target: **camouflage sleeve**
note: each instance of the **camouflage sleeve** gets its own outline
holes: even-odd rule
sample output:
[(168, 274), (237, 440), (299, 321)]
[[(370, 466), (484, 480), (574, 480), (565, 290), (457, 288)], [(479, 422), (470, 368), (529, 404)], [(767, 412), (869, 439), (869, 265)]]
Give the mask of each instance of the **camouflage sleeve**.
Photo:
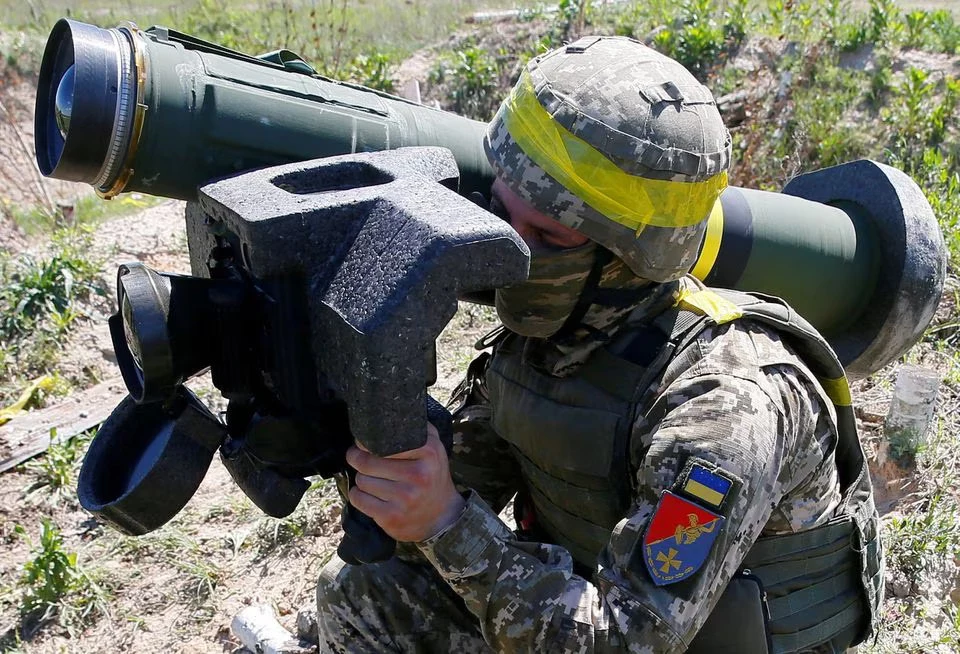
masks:
[(491, 425), (491, 409), (484, 381), (484, 374), (489, 355), (483, 354), (472, 362), (463, 381), (454, 392), (448, 407), (453, 415), (453, 447), (450, 463), (451, 474), (456, 485), (461, 492), (471, 489), (475, 490), (485, 502), (499, 512), (517, 492), (520, 476), (519, 465), (510, 452), (508, 444), (496, 434)]
[[(752, 379), (709, 375), (673, 383), (657, 402), (661, 417), (655, 425), (640, 425), (635, 436), (645, 438), (638, 473), (642, 487), (631, 512), (615, 528), (592, 582), (574, 574), (571, 555), (556, 545), (520, 542), (474, 494), (458, 522), (418, 546), (479, 621), (486, 641), (499, 651), (626, 651), (650, 654), (685, 650), (783, 495), (783, 487), (812, 474), (824, 457), (811, 457), (797, 469), (786, 470), (785, 453), (792, 449), (801, 424), (812, 415), (794, 402), (786, 403)], [(724, 514), (725, 521), (700, 569), (682, 584), (655, 585), (643, 561), (643, 535), (662, 491), (670, 488), (691, 455), (715, 464), (738, 482)], [(810, 393), (786, 379), (776, 381), (788, 392), (799, 391), (811, 403)]]

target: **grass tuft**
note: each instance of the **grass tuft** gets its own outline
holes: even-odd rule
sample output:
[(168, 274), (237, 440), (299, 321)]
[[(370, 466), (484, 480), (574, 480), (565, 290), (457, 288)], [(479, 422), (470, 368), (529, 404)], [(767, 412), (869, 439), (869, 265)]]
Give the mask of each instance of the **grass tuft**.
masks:
[(41, 525), (39, 542), (34, 545), (23, 526), (15, 526), (15, 532), (30, 543), (32, 550), (31, 557), (24, 563), (18, 585), (21, 591), (19, 607), (21, 619), (19, 634), (21, 638), (30, 639), (41, 629), (54, 622), (66, 630), (73, 637), (77, 629), (88, 624), (99, 615), (107, 613), (107, 600), (106, 593), (79, 563), (77, 553), (65, 551), (60, 531), (52, 520), (44, 518)]
[(49, 252), (44, 255), (23, 254), (16, 258), (0, 254), (0, 376), (6, 380), (0, 387), (0, 404), (6, 404), (24, 385), (24, 381), (55, 367), (63, 337), (85, 314), (82, 303), (96, 296), (104, 297), (107, 292), (99, 277), (101, 261), (91, 255), (92, 229), (88, 226), (59, 229), (52, 237)]

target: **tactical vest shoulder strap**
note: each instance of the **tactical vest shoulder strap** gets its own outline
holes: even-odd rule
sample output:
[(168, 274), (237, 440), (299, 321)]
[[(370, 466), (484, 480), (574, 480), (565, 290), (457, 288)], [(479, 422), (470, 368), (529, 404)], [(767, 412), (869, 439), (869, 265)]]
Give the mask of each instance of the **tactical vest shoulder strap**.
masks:
[[(843, 368), (832, 349), (812, 325), (779, 298), (725, 289), (700, 289), (681, 293), (674, 307), (660, 315), (654, 322), (669, 346), (678, 352), (690, 344), (707, 327), (746, 318), (771, 326), (783, 337), (816, 377), (835, 408), (839, 431), (836, 459), (845, 509), (850, 518), (847, 543), (862, 555), (859, 573), (872, 627), (876, 627), (879, 601), (883, 594), (883, 565), (878, 520), (864, 454), (858, 438), (850, 390)], [(826, 642), (830, 637), (858, 627), (857, 610), (851, 605), (813, 624), (798, 632), (788, 631), (775, 640), (774, 651), (795, 651), (812, 642)], [(757, 543), (746, 559), (755, 566), (762, 550), (772, 569), (783, 570), (783, 561), (796, 556), (794, 549), (802, 538), (815, 538), (817, 547), (829, 549), (831, 530), (817, 529), (805, 536), (801, 534)], [(797, 608), (784, 608), (802, 599), (788, 591), (780, 603), (771, 603), (771, 618), (776, 624)], [(829, 583), (806, 590), (805, 603), (823, 602), (830, 592)]]

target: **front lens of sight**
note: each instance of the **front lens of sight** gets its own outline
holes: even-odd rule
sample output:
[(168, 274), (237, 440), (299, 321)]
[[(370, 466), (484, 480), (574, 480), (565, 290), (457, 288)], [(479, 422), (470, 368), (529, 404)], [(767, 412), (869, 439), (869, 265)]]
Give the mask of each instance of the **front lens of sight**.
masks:
[(58, 86), (55, 98), (55, 119), (61, 135), (65, 140), (68, 134), (73, 110), (73, 104), (75, 81), (75, 66), (71, 65), (64, 74)]
[[(109, 188), (120, 175), (131, 138), (133, 109), (136, 105), (137, 89), (133, 37), (127, 28), (105, 29), (62, 18), (51, 31), (40, 68), (35, 115), (35, 144), (38, 167), (44, 175), (60, 179), (90, 183), (98, 187)], [(81, 125), (82, 129), (70, 129), (73, 124)]]

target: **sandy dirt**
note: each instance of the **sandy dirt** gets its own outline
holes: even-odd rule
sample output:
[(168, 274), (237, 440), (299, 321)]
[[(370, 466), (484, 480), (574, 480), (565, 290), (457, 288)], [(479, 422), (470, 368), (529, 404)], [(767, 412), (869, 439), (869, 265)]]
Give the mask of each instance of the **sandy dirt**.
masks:
[[(75, 638), (48, 628), (28, 645), (31, 652), (89, 652), (162, 650), (189, 652), (223, 652), (237, 648), (227, 629), (232, 616), (249, 603), (273, 603), (284, 624), (292, 630), (298, 607), (312, 602), (315, 579), (322, 564), (331, 557), (339, 538), (339, 505), (330, 485), (312, 490), (292, 517), (280, 521), (262, 515), (233, 483), (219, 461), (215, 460), (202, 486), (180, 515), (168, 525), (141, 539), (125, 537), (95, 524), (77, 503), (72, 488), (53, 495), (44, 489), (29, 490), (39, 477), (27, 465), (0, 476), (0, 589), (14, 585), (31, 548), (13, 533), (13, 525), (23, 525), (35, 540), (42, 517), (52, 517), (64, 533), (65, 549), (78, 552), (80, 564), (103, 586), (109, 612)], [(113, 284), (117, 264), (136, 259), (161, 271), (189, 273), (182, 202), (167, 201), (146, 211), (104, 223), (96, 234), (95, 249), (107, 257), (103, 270), (104, 281)], [(490, 310), (466, 306), (439, 342), (439, 381), (432, 393), (445, 401), (469, 360), (472, 343), (490, 328)], [(61, 365), (66, 374), (80, 370), (93, 379), (115, 375), (114, 356), (103, 312), (71, 334)], [(15, 622), (14, 604), (0, 605), (0, 636)], [(206, 400), (215, 402), (217, 394), (206, 378), (190, 385)]]
[[(195, 496), (172, 522), (144, 538), (129, 538), (98, 525), (78, 504), (71, 486), (58, 493), (36, 486), (43, 475), (34, 463), (0, 475), (0, 652), (16, 646), (10, 632), (18, 622), (19, 580), (32, 546), (14, 530), (20, 524), (36, 542), (42, 519), (51, 517), (62, 530), (65, 550), (77, 553), (80, 566), (100, 588), (95, 618), (71, 632), (49, 623), (18, 649), (29, 653), (170, 651), (210, 654), (237, 650), (238, 642), (229, 633), (229, 621), (244, 605), (271, 603), (285, 626), (293, 631), (297, 608), (313, 603), (314, 584), (319, 569), (332, 556), (339, 537), (339, 504), (329, 483), (312, 489), (294, 515), (281, 521), (263, 516), (233, 483), (217, 459)], [(182, 203), (168, 200), (145, 211), (106, 222), (96, 232), (94, 250), (104, 261), (102, 279), (111, 296), (89, 308), (90, 317), (66, 341), (60, 369), (71, 378), (104, 379), (117, 374), (105, 319), (113, 309), (116, 265), (135, 259), (162, 271), (189, 273)], [(8, 77), (0, 91), (6, 114), (0, 110), (0, 199), (11, 207), (48, 201), (68, 203), (87, 187), (44, 180), (42, 192), (30, 170), (33, 154), (20, 143), (32, 143), (32, 87), (28, 81)], [(894, 370), (892, 366), (856, 388), (857, 409), (877, 485), (879, 506), (891, 515), (907, 507), (917, 484), (908, 471), (881, 455), (880, 435), (891, 392)], [(472, 344), (492, 326), (492, 310), (466, 304), (439, 340), (439, 380), (433, 394), (445, 400), (473, 355)], [(15, 253), (44, 246), (25, 237), (8, 219), (0, 218), (0, 249)], [(919, 53), (905, 53), (897, 70), (913, 64), (958, 75), (958, 60)], [(436, 55), (424, 50), (406, 63), (399, 77), (425, 81)], [(778, 57), (780, 45), (766, 42), (745, 49), (743, 65), (761, 70), (763, 57)], [(778, 80), (759, 74), (750, 90), (759, 98), (775, 91)], [(956, 569), (941, 570), (940, 598), (956, 591)], [(192, 384), (203, 399), (219, 407), (216, 393), (206, 378)], [(942, 368), (947, 364), (934, 352), (923, 363)], [(870, 53), (863, 53), (856, 66), (869, 66)], [(952, 291), (945, 294), (945, 303), (952, 302)], [(941, 414), (953, 408), (944, 403)]]

